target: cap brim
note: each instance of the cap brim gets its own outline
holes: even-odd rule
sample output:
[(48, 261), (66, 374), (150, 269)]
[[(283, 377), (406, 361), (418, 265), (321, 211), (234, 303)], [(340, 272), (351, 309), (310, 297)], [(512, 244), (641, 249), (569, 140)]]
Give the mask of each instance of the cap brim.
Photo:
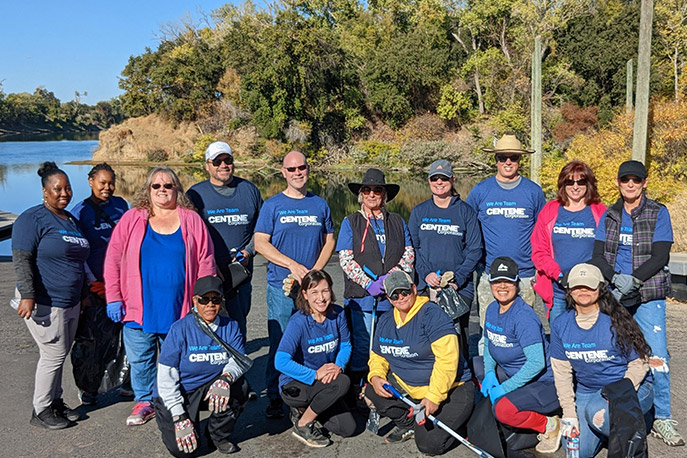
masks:
[(513, 278), (503, 275), (493, 277), (490, 275), (488, 275), (488, 281), (491, 282), (499, 280), (505, 280), (513, 282), (515, 282), (519, 281), (519, 276), (517, 275)]
[(572, 288), (580, 286), (584, 286), (591, 289), (597, 289), (601, 286), (601, 281), (591, 279), (577, 280), (577, 279), (572, 281), (568, 280), (568, 289), (572, 289)]

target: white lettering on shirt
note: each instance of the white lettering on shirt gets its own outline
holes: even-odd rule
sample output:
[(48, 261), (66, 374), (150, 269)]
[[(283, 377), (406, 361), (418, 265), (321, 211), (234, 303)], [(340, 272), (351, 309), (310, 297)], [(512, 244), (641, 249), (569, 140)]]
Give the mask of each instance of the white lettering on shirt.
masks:
[(526, 214), (526, 208), (486, 208), (486, 214), (490, 216), (503, 216), (506, 218), (529, 218), (529, 215)]
[(236, 215), (231, 215), (209, 216), (207, 221), (212, 224), (225, 223), (230, 226), (241, 225), (246, 225), (249, 223), (247, 214), (240, 214)]
[(492, 344), (497, 347), (506, 348), (511, 348), (515, 344), (507, 342), (506, 335), (497, 334), (487, 329), (487, 337)]
[(418, 356), (418, 353), (410, 353), (410, 346), (406, 346), (400, 347), (388, 345), (380, 345), (380, 350), (382, 354), (389, 354), (394, 357), (407, 358), (413, 358)]
[(608, 350), (591, 350), (589, 351), (565, 351), (566, 357), (570, 360), (582, 360), (586, 363), (597, 363), (609, 361), (616, 359), (614, 355), (608, 356)]
[(420, 230), (431, 231), (435, 231), (441, 235), (453, 235), (462, 236), (463, 234), (459, 225), (439, 224), (424, 223), (420, 225)]
[(322, 224), (318, 222), (318, 218), (316, 215), (298, 216), (292, 216), (284, 216), (280, 217), (279, 221), (283, 224), (294, 223), (298, 224), (300, 226), (319, 226)]
[(593, 228), (572, 228), (556, 226), (553, 228), (553, 232), (557, 234), (569, 235), (573, 238), (595, 238), (595, 232)]
[(329, 353), (337, 349), (339, 340), (338, 338), (333, 341), (322, 344), (309, 346), (307, 350), (309, 354), (324, 353)]
[(200, 363), (205, 362), (209, 362), (213, 365), (226, 364), (228, 359), (225, 352), (219, 352), (215, 353), (193, 353), (189, 355), (189, 362), (196, 362)]
[(63, 235), (62, 237), (64, 242), (70, 243), (77, 244), (81, 246), (82, 247), (89, 247), (89, 243), (87, 239), (84, 238), (71, 236), (67, 235)]

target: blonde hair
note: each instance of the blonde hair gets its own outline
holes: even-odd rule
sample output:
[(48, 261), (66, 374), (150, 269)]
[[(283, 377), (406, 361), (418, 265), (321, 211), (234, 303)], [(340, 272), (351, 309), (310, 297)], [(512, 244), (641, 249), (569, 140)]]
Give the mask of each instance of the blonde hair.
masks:
[(176, 189), (176, 206), (196, 211), (195, 208), (187, 196), (177, 175), (172, 169), (166, 166), (158, 166), (150, 170), (141, 188), (137, 191), (132, 200), (132, 207), (140, 209), (146, 209), (151, 217), (155, 215), (150, 197), (151, 184), (155, 175), (159, 173), (165, 173), (172, 181)]

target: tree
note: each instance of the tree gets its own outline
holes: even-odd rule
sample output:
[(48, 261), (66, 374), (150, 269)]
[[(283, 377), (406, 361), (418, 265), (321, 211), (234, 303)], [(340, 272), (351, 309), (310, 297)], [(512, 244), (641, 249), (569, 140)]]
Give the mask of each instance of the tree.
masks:
[(673, 88), (675, 102), (679, 100), (680, 92), (678, 87), (680, 76), (680, 72), (684, 64), (684, 54), (687, 43), (687, 0), (656, 0), (655, 5), (655, 22), (656, 26), (655, 31), (658, 41), (662, 45), (663, 49), (662, 56), (670, 61), (673, 71)]

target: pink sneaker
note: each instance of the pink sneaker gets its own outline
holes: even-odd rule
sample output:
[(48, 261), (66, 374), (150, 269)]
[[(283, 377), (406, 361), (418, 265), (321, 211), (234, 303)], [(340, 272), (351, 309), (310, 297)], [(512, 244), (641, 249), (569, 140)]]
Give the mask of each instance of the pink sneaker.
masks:
[(145, 423), (151, 419), (155, 417), (155, 412), (153, 407), (150, 402), (144, 402), (138, 402), (134, 407), (131, 415), (127, 418), (126, 422), (127, 426), (134, 426), (141, 425)]

